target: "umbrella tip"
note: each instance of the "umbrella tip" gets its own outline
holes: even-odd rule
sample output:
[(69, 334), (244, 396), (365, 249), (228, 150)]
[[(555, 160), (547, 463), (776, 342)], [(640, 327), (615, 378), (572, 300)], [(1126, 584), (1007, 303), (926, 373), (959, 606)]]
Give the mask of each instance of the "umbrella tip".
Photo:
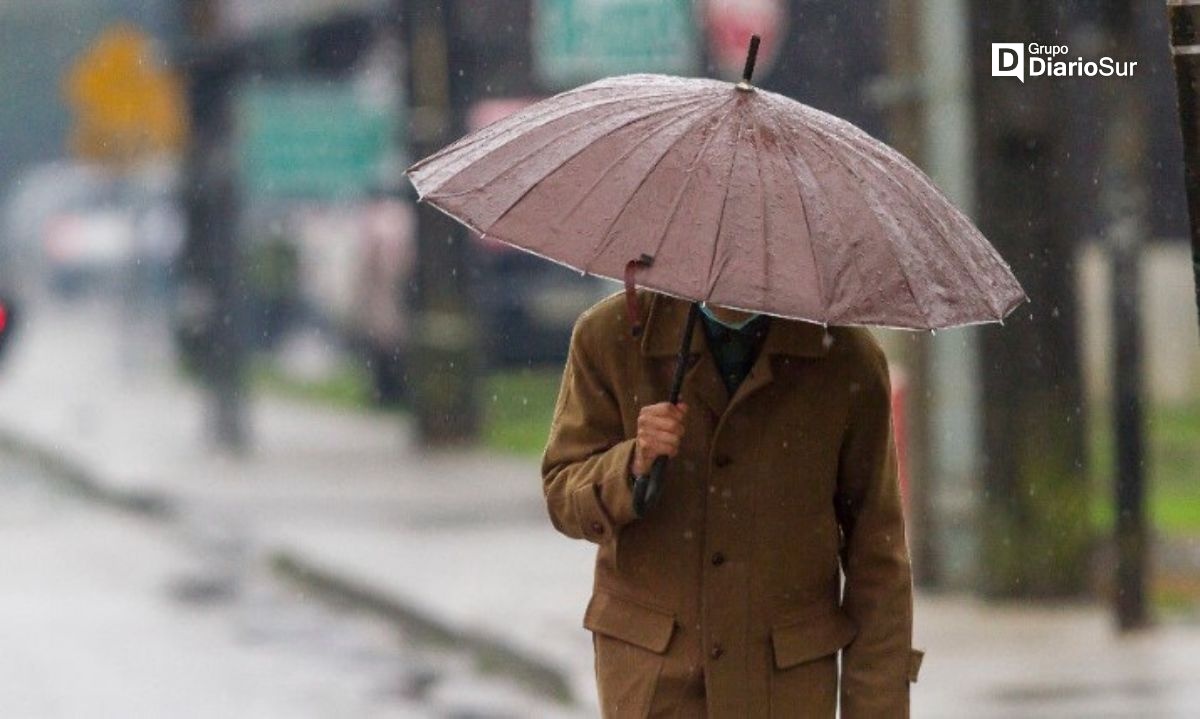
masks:
[(762, 38), (757, 34), (753, 34), (750, 39), (747, 57), (743, 73), (742, 82), (738, 85), (740, 89), (743, 83), (748, 87), (752, 78), (756, 62), (759, 46)]

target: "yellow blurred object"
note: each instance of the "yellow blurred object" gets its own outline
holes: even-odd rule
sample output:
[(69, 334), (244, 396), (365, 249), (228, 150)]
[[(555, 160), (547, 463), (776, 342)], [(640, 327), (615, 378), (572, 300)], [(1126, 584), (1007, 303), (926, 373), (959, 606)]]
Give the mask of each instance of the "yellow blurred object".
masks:
[(152, 39), (136, 27), (125, 23), (108, 28), (75, 63), (64, 78), (63, 91), (68, 104), (75, 110), (76, 120), (70, 140), (71, 149), (80, 159), (112, 165), (123, 166), (158, 155), (175, 153), (183, 148), (188, 130), (183, 91), (179, 79), (154, 52)]

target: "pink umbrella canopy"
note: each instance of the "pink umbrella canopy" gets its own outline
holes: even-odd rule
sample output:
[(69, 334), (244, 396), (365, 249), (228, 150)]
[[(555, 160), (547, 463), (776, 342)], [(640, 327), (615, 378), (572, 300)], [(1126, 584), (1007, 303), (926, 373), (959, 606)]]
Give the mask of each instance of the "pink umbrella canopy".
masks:
[(638, 73), (604, 79), (549, 98), (467, 136), (413, 165), (407, 172), (422, 199), (480, 233), (584, 272), (620, 281), (629, 262), (646, 254), (653, 262), (637, 272), (637, 285), (686, 299), (824, 324), (933, 329), (1001, 320), (1027, 297), (1006, 263), (973, 224), (904, 156), (845, 120), (749, 84)]

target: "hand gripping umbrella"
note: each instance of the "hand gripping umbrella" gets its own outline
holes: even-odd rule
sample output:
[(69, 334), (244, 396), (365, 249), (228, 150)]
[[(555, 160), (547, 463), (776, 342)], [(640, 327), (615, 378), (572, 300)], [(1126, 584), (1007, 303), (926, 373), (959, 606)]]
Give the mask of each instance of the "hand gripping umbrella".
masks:
[[(634, 285), (692, 301), (668, 400), (678, 402), (699, 301), (820, 324), (932, 329), (999, 321), (1027, 298), (1005, 262), (971, 222), (940, 193), (926, 175), (896, 151), (846, 121), (750, 84), (758, 42), (753, 37), (742, 82), (639, 74), (604, 79), (555, 95), (463, 138), (406, 170), (421, 199), (478, 232), (583, 272), (626, 282), (631, 330), (637, 335)], [(634, 508), (640, 516), (656, 503), (667, 457), (659, 456), (650, 474), (634, 481)]]

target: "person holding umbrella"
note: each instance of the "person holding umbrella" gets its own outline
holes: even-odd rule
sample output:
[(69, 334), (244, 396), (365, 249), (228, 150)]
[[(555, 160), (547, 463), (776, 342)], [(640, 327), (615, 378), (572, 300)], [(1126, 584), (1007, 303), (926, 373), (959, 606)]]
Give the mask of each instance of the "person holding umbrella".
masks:
[(625, 289), (587, 310), (575, 324), (540, 472), (550, 520), (562, 534), (597, 544), (593, 593), (582, 622), (593, 634), (599, 700), (605, 717), (834, 717), (906, 718), (923, 654), (913, 646), (912, 581), (897, 474), (887, 359), (864, 325), (930, 329), (1001, 320), (1026, 298), (1009, 268), (975, 227), (906, 158), (849, 123), (750, 84), (757, 42), (754, 37), (742, 83), (643, 74), (609, 78), (554, 96), (458, 141), (408, 169), (422, 199), (481, 233), (585, 272), (625, 281)]
[[(600, 700), (605, 716), (780, 716), (833, 717), (838, 698), (838, 650), (843, 650), (843, 717), (906, 717), (909, 681), (915, 680), (922, 653), (912, 648), (912, 586), (890, 424), (890, 395), (886, 360), (877, 343), (861, 328), (831, 328), (715, 307), (707, 308), (680, 403), (653, 402), (669, 383), (670, 359), (687, 314), (687, 303), (666, 295), (639, 292), (645, 311), (641, 342), (626, 341), (623, 298), (613, 295), (585, 313), (577, 323), (542, 467), (550, 516), (561, 533), (598, 543), (596, 589), (583, 621), (594, 634)], [(671, 474), (658, 507), (640, 519), (634, 506), (633, 477), (648, 473), (657, 456), (671, 456)]]

